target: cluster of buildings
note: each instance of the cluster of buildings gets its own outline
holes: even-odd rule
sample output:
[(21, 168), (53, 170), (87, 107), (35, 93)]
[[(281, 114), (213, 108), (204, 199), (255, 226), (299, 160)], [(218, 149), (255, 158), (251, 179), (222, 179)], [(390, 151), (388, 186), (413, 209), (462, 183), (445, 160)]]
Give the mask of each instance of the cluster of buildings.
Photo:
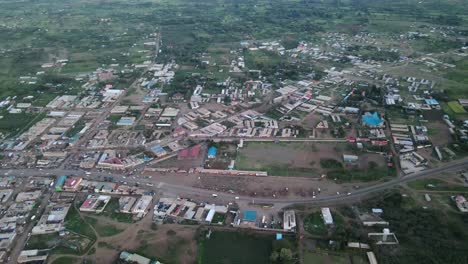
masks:
[(13, 189), (17, 181), (15, 177), (11, 176), (1, 178), (0, 185), (0, 262), (6, 253), (12, 249), (13, 244), (17, 237), (24, 232), (27, 223), (36, 217), (33, 213), (35, 208), (40, 204), (44, 189), (49, 187), (53, 180), (41, 178), (30, 178), (21, 191), (17, 192)]

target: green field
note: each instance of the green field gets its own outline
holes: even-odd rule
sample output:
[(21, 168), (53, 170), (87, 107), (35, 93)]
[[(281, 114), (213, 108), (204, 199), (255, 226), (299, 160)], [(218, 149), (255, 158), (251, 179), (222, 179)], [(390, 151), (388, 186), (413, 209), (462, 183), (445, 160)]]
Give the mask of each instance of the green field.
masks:
[(460, 185), (451, 184), (445, 181), (437, 179), (421, 179), (423, 180), (418, 180), (408, 183), (408, 186), (414, 189), (418, 190), (439, 191), (443, 191), (464, 192), (468, 192), (468, 187)]
[(26, 130), (40, 120), (45, 117), (45, 113), (34, 114), (32, 113), (28, 113), (10, 114), (6, 111), (1, 111), (0, 115), (4, 117), (0, 119), (0, 132), (4, 134), (8, 137), (18, 135)]
[(122, 213), (118, 212), (119, 208), (119, 203), (118, 198), (111, 198), (111, 199), (102, 213), (98, 214), (102, 216), (108, 217), (113, 220), (118, 222), (129, 223), (133, 223), (133, 215), (131, 214)]
[(54, 264), (70, 264), (79, 263), (80, 260), (77, 258), (70, 257), (66, 256), (62, 257), (60, 257), (56, 259), (51, 263)]
[(65, 227), (69, 230), (79, 234), (87, 237), (95, 241), (96, 237), (96, 236), (91, 226), (80, 217), (79, 212), (73, 207), (75, 206), (71, 206), (65, 220)]
[(236, 264), (240, 263), (245, 264), (250, 264), (269, 263), (269, 257), (272, 251), (272, 243), (273, 237), (262, 236), (258, 235), (250, 235), (239, 232), (224, 232), (216, 231), (212, 233), (210, 238), (199, 243), (199, 250), (198, 263), (209, 264)]
[(467, 113), (467, 112), (462, 105), (461, 105), (456, 101), (451, 101), (447, 103), (449, 104), (448, 105), (452, 111), (456, 114), (463, 114)]

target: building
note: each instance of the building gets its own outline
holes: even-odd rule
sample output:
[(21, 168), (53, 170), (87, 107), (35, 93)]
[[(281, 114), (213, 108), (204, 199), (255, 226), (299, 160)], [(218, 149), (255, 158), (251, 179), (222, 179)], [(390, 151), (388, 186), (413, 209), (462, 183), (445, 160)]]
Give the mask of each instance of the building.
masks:
[(358, 161), (358, 156), (354, 155), (351, 155), (343, 154), (343, 158), (344, 162), (354, 162)]
[(82, 182), (82, 178), (80, 177), (73, 177), (66, 180), (66, 181), (62, 188), (64, 189), (62, 190), (68, 191), (75, 192), (79, 190), (80, 184)]
[(144, 195), (139, 199), (138, 199), (133, 208), (132, 211), (133, 214), (138, 214), (136, 215), (140, 218), (144, 217), (149, 210), (153, 197), (150, 195)]
[(123, 196), (119, 198), (119, 211), (122, 213), (132, 213), (132, 209), (136, 201), (136, 198), (129, 196)]
[(110, 196), (104, 195), (92, 195), (90, 194), (80, 207), (80, 211), (101, 213), (109, 202), (111, 198)]
[(286, 231), (290, 231), (294, 232), (296, 227), (296, 221), (295, 214), (294, 210), (288, 210), (284, 212), (283, 221), (283, 229)]
[(22, 250), (18, 258), (17, 263), (45, 263), (47, 259), (49, 252), (50, 251), (46, 249), (44, 250), (40, 250), (35, 249), (35, 250)]
[(59, 204), (52, 203), (46, 207), (46, 210), (32, 230), (32, 234), (46, 234), (50, 233), (59, 232), (65, 229), (64, 225), (65, 219), (71, 205), (72, 204), (63, 204), (57, 203)]
[(377, 245), (394, 245), (399, 243), (397, 238), (395, 234), (390, 232), (391, 231), (387, 228), (384, 228), (382, 233), (368, 233), (368, 237), (376, 242)]
[(135, 253), (131, 253), (124, 251), (120, 253), (119, 259), (129, 263), (136, 264), (162, 264), (158, 261), (151, 261), (151, 260), (147, 258), (142, 256)]
[(460, 212), (467, 213), (468, 211), (468, 202), (465, 197), (461, 195), (457, 195), (455, 198), (455, 202), (457, 207), (460, 211)]
[(65, 182), (67, 178), (67, 176), (60, 176), (57, 180), (57, 182), (55, 184), (55, 189), (56, 191), (60, 191), (64, 190), (62, 188), (65, 183)]
[(209, 159), (213, 159), (216, 158), (217, 152), (217, 148), (215, 146), (211, 146), (208, 150), (208, 157)]
[(321, 211), (324, 222), (327, 225), (331, 225), (335, 222), (333, 222), (333, 218), (331, 212), (329, 208), (322, 208)]
[(17, 197), (16, 197), (15, 201), (19, 203), (19, 202), (32, 201), (37, 199), (42, 195), (42, 191), (38, 190), (37, 191), (27, 192), (22, 192), (18, 193)]

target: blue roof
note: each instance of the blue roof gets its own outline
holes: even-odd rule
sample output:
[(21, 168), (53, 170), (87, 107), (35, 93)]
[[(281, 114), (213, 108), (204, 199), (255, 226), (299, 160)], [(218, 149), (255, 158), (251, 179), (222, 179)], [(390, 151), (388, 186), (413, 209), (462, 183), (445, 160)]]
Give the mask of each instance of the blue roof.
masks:
[(161, 145), (156, 145), (150, 148), (157, 154), (160, 154), (165, 152), (165, 151)]
[(282, 240), (283, 235), (281, 234), (283, 233), (277, 233), (276, 236), (276, 240)]
[(67, 177), (68, 176), (60, 176), (57, 181), (55, 185), (55, 187), (62, 187), (65, 182), (65, 181)]
[(366, 114), (362, 116), (362, 122), (369, 126), (373, 127), (381, 125), (384, 121), (379, 117), (377, 112), (375, 112), (372, 114), (366, 113)]
[(246, 221), (250, 221), (252, 222), (256, 221), (257, 217), (257, 212), (252, 210), (248, 210), (244, 212), (244, 218), (242, 218)]
[(217, 148), (214, 146), (213, 146), (209, 148), (208, 151), (208, 156), (216, 156), (217, 152)]
[(426, 104), (431, 105), (437, 105), (439, 104), (437, 100), (435, 99), (425, 99)]

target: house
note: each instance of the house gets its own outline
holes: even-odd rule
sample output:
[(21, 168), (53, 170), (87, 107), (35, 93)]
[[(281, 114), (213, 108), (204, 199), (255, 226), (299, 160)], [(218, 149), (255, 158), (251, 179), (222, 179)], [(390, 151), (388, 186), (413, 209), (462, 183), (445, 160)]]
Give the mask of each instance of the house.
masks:
[(213, 159), (216, 158), (217, 152), (217, 148), (215, 146), (211, 146), (208, 150), (208, 157), (209, 159)]
[(284, 231), (295, 231), (296, 225), (296, 221), (295, 214), (294, 210), (288, 210), (284, 212), (283, 221), (284, 222), (283, 227)]
[(144, 195), (139, 199), (137, 200), (132, 210), (133, 215), (134, 214), (137, 214), (139, 218), (142, 218), (149, 210), (153, 197), (149, 195)]
[(323, 219), (325, 224), (327, 225), (331, 225), (335, 222), (333, 222), (333, 218), (331, 212), (329, 208), (323, 208), (321, 209), (322, 217)]
[(354, 155), (351, 155), (343, 154), (343, 158), (344, 162), (354, 162), (358, 161), (358, 156)]
[(124, 251), (120, 253), (119, 259), (128, 263), (143, 264), (148, 264), (152, 263), (157, 264), (161, 264), (161, 263), (157, 261), (153, 261), (153, 262), (149, 259), (140, 255), (133, 253), (134, 254)]
[(457, 207), (460, 211), (460, 212), (467, 213), (468, 211), (468, 202), (465, 197), (461, 195), (457, 195), (455, 198), (455, 202)]
[(88, 195), (87, 199), (84, 201), (80, 208), (80, 211), (89, 212), (94, 212), (99, 213), (103, 211), (109, 202), (111, 198), (110, 196), (104, 195)]
[(63, 186), (63, 188), (65, 191), (69, 191), (74, 192), (78, 190), (80, 186), (81, 181), (82, 183), (82, 178), (80, 177), (73, 177), (69, 179), (68, 179)]

